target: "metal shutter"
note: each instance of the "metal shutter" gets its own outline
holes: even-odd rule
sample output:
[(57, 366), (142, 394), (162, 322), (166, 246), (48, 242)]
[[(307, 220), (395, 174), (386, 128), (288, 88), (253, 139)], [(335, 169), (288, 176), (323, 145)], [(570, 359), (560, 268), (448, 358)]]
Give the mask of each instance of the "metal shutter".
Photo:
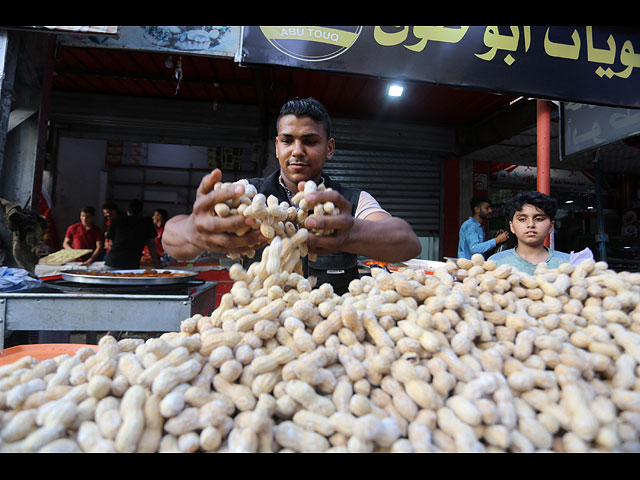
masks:
[(393, 215), (404, 219), (411, 225), (418, 236), (439, 236), (440, 229), (441, 191), (441, 161), (432, 156), (407, 153), (353, 150), (337, 150), (333, 159), (325, 165), (325, 171), (332, 179), (349, 186), (353, 186), (367, 191), (377, 199), (381, 206)]
[[(392, 124), (387, 122), (344, 119), (333, 119), (332, 135), (336, 140), (336, 151), (334, 157), (325, 166), (325, 171), (333, 178), (347, 185), (358, 187), (371, 193), (385, 209), (395, 216), (405, 219), (423, 241), (423, 258), (440, 258), (439, 248), (441, 233), (443, 178), (443, 163), (445, 157), (455, 151), (455, 132), (449, 128), (409, 124)], [(425, 247), (431, 251), (425, 252)]]

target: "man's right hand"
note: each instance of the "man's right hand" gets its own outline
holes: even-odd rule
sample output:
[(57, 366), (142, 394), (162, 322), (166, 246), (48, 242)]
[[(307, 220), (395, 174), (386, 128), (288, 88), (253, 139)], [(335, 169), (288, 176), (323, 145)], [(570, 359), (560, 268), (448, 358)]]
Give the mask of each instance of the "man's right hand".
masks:
[(496, 244), (498, 244), (506, 242), (508, 238), (509, 234), (507, 231), (501, 230), (500, 230), (496, 236), (495, 238)]
[(222, 189), (214, 190), (214, 185), (222, 180), (222, 171), (216, 169), (204, 177), (199, 186), (191, 215), (174, 216), (166, 223), (163, 235), (163, 245), (168, 254), (177, 259), (189, 259), (193, 258), (203, 251), (210, 251), (220, 253), (244, 253), (259, 248), (267, 243), (267, 239), (261, 235), (258, 229), (250, 229), (244, 236), (238, 236), (235, 232), (246, 226), (251, 226), (255, 223), (254, 219), (238, 215), (223, 217), (217, 216), (214, 212), (214, 206), (230, 199), (240, 197), (244, 192), (244, 187), (240, 185), (229, 186)]

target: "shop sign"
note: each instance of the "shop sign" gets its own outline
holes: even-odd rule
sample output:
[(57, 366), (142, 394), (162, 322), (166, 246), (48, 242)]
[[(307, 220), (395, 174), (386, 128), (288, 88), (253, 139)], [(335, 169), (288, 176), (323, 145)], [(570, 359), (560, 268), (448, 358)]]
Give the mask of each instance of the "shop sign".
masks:
[(60, 44), (68, 46), (97, 47), (163, 52), (177, 54), (207, 55), (233, 58), (237, 53), (239, 46), (240, 28), (229, 26), (120, 26), (117, 37), (105, 37), (70, 35), (61, 36), (59, 40)]
[(573, 103), (561, 103), (560, 108), (560, 145), (562, 157), (599, 147), (640, 133), (640, 109), (625, 109)]
[[(517, 187), (529, 187), (533, 190), (536, 190), (537, 180), (537, 168), (532, 166), (516, 165), (499, 163), (501, 164), (492, 164), (491, 171), (491, 182)], [(550, 174), (550, 182), (552, 187), (568, 188), (588, 190), (595, 188), (594, 179), (590, 173), (582, 171), (555, 169), (551, 169)]]
[(544, 99), (635, 108), (640, 108), (640, 52), (640, 31), (634, 27), (560, 26), (353, 26), (344, 27), (308, 26), (244, 26), (237, 61), (247, 64), (269, 64), (373, 76), (392, 79), (487, 90), (493, 92), (520, 95)]
[(49, 33), (64, 34), (72, 33), (76, 35), (117, 35), (119, 26), (27, 26), (15, 27), (13, 26), (5, 28), (18, 29), (33, 29)]

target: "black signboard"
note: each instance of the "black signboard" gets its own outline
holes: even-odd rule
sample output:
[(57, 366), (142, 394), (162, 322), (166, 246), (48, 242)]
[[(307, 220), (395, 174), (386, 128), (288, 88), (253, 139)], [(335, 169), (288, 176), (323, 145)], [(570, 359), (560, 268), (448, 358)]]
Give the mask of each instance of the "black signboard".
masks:
[(607, 107), (574, 103), (561, 103), (559, 111), (560, 115), (560, 139), (561, 157), (594, 149), (619, 140), (640, 134), (640, 110), (636, 109)]
[(640, 108), (640, 29), (635, 27), (570, 26), (268, 26), (244, 26), (241, 49), (237, 61), (246, 64), (270, 64), (355, 74), (520, 95), (537, 98), (617, 107)]

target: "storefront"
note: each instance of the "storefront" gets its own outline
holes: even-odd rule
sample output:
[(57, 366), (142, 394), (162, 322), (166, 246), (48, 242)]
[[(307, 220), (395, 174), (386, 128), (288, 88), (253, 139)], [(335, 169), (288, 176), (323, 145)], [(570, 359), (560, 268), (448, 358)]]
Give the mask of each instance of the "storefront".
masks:
[[(48, 284), (15, 292), (0, 291), (0, 453), (640, 453), (640, 274), (611, 271), (605, 262), (563, 263), (533, 271), (476, 259), (452, 259), (433, 267), (385, 265), (351, 281), (344, 295), (299, 274), (309, 246), (295, 228), (274, 236), (262, 260), (250, 269), (236, 263), (222, 303), (211, 307), (222, 283), (199, 281), (195, 272), (63, 272), (70, 285)], [(214, 166), (224, 168), (227, 180), (266, 173), (276, 167), (272, 147), (275, 114), (284, 99), (320, 93), (331, 108), (339, 159), (326, 168), (335, 179), (370, 189), (392, 213), (407, 219), (419, 235), (440, 241), (429, 253), (439, 258), (456, 247), (459, 218), (468, 216), (467, 197), (486, 193), (497, 212), (488, 229), (505, 228), (504, 201), (522, 189), (550, 192), (561, 204), (554, 243), (565, 250), (593, 240), (613, 259), (637, 237), (640, 187), (635, 154), (626, 168), (602, 146), (589, 145), (585, 161), (558, 162), (548, 130), (555, 120), (539, 114), (537, 135), (519, 134), (536, 124), (536, 111), (549, 113), (549, 100), (517, 101), (517, 94), (468, 96), (436, 88), (421, 91), (442, 94), (441, 102), (395, 103), (397, 116), (377, 116), (381, 103), (364, 82), (343, 72), (351, 51), (353, 71), (365, 78), (376, 59), (419, 83), (445, 82), (466, 88), (521, 89), (544, 98), (565, 98), (569, 90), (582, 100), (629, 106), (621, 124), (634, 117), (628, 114), (640, 101), (625, 82), (640, 65), (629, 40), (622, 45), (619, 65), (614, 54), (627, 37), (589, 28), (552, 30), (539, 27), (248, 27), (273, 49), (261, 60), (274, 65), (295, 57), (311, 64), (253, 71), (232, 68), (224, 102), (218, 74), (234, 62), (196, 62), (194, 52), (216, 47), (230, 30), (219, 27), (136, 27), (123, 37), (139, 48), (141, 41), (183, 52), (180, 63), (166, 55), (105, 48), (111, 37), (90, 38), (91, 47), (49, 50), (43, 94), (31, 96), (10, 67), (0, 93), (15, 86), (19, 99), (32, 99), (33, 105), (0, 99), (0, 133), (9, 119), (7, 148), (0, 142), (0, 194), (33, 210), (40, 203), (41, 185), (53, 194), (49, 210), (72, 218), (74, 209), (89, 201), (143, 199), (148, 209), (164, 205), (174, 214), (188, 211), (200, 176)], [(2, 342), (7, 330), (102, 332), (100, 339), (6, 347)], [(387, 56), (352, 49), (364, 28)], [(328, 77), (304, 68), (326, 60), (346, 78)], [(16, 61), (15, 52), (39, 55), (35, 44), (10, 49), (9, 63)], [(302, 52), (287, 41), (297, 34), (314, 48)], [(481, 150), (512, 143), (509, 153), (500, 157)], [(443, 107), (430, 116), (411, 117), (426, 105)], [(267, 222), (292, 214), (285, 203)], [(548, 63), (528, 62), (528, 53), (538, 60), (544, 45)], [(601, 138), (593, 127), (577, 138)], [(603, 81), (611, 97), (598, 96)], [(238, 63), (246, 62), (245, 50), (238, 50)], [(471, 59), (455, 55), (457, 46)], [(146, 340), (130, 333), (150, 333)]]

